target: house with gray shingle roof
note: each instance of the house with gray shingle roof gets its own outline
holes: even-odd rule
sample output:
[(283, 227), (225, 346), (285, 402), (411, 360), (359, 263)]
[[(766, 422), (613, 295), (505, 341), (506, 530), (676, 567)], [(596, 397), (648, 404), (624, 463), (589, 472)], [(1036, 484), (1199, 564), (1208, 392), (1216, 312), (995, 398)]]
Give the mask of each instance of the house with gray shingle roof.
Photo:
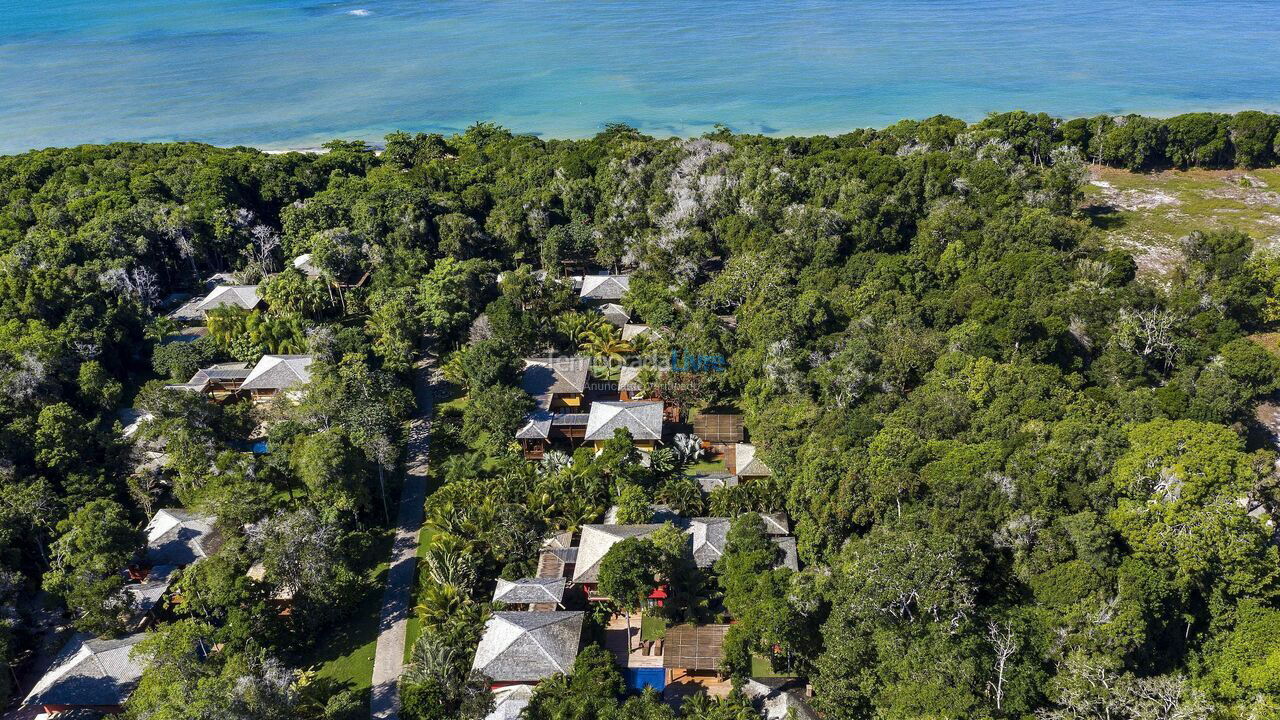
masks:
[(515, 581), (498, 578), (492, 601), (509, 605), (526, 606), (532, 610), (554, 610), (562, 602), (566, 583), (563, 577), (556, 578), (522, 578)]
[[(583, 526), (575, 560), (572, 582), (584, 586), (590, 599), (603, 599), (594, 592), (597, 583), (600, 563), (613, 546), (624, 539), (647, 537), (664, 525), (659, 523), (625, 525), (613, 524), (595, 524)], [(726, 517), (677, 518), (669, 520), (691, 537), (691, 552), (696, 565), (703, 569), (712, 567), (725, 551), (731, 519)], [(777, 516), (762, 515), (767, 533), (782, 552), (777, 566), (799, 570), (794, 537), (777, 533)]]
[(572, 581), (576, 584), (587, 585), (589, 593), (598, 582), (599, 565), (611, 547), (624, 539), (645, 537), (661, 528), (661, 524), (616, 525), (593, 524), (583, 526), (575, 560), (575, 566)]
[(630, 320), (630, 313), (622, 305), (614, 303), (605, 303), (597, 308), (599, 312), (607, 322), (616, 327), (621, 328), (628, 324)]
[(651, 340), (657, 340), (662, 338), (661, 334), (655, 329), (647, 324), (627, 323), (622, 326), (622, 340), (628, 342), (635, 340), (642, 337)]
[[(580, 300), (585, 303), (602, 302), (615, 302), (621, 300), (629, 289), (630, 275), (586, 275), (581, 277), (579, 293)], [(575, 286), (578, 284), (575, 277)]]
[(521, 683), (532, 684), (558, 673), (569, 673), (577, 654), (581, 638), (584, 615), (582, 611), (499, 611), (493, 613), (486, 623), (484, 633), (476, 650), (473, 668), (482, 672), (497, 686)]
[(293, 268), (310, 278), (319, 278), (321, 274), (320, 270), (312, 261), (312, 253), (304, 253), (294, 258), (291, 263)]
[(733, 467), (729, 469), (741, 479), (745, 480), (754, 477), (766, 477), (772, 475), (772, 471), (759, 456), (755, 445), (748, 443), (736, 443), (734, 447)]
[(635, 401), (633, 402), (596, 402), (592, 404), (586, 428), (584, 440), (595, 444), (597, 448), (602, 448), (604, 443), (613, 437), (615, 431), (619, 428), (624, 428), (629, 431), (637, 447), (643, 450), (652, 451), (663, 437), (664, 407), (662, 401)]
[[(690, 518), (684, 525), (684, 529), (692, 538), (692, 552), (696, 565), (701, 568), (711, 567), (724, 553), (727, 543), (727, 535), (733, 520), (723, 517)], [(798, 570), (798, 558), (795, 539), (784, 532), (778, 533), (778, 514), (768, 514), (760, 514), (770, 540), (780, 549), (781, 555), (775, 566)]]
[(75, 636), (63, 647), (50, 666), (23, 701), (23, 707), (40, 707), (47, 713), (84, 709), (91, 709), (109, 713), (118, 712), (136, 685), (143, 671), (143, 663), (130, 655), (133, 648), (144, 636), (142, 632), (115, 639), (95, 639), (83, 634)]
[(165, 596), (173, 581), (178, 568), (171, 565), (158, 565), (151, 568), (142, 582), (125, 586), (124, 591), (130, 603), (132, 615), (129, 625), (131, 629), (140, 629), (146, 626), (151, 619), (151, 614)]
[(557, 440), (581, 441), (587, 423), (586, 392), (590, 378), (591, 358), (583, 356), (565, 357), (527, 358), (521, 380), (521, 388), (535, 399), (535, 408), (526, 418), (525, 424), (517, 430), (516, 438), (522, 445), (526, 459), (541, 459), (550, 441)]
[(258, 293), (258, 285), (218, 285), (207, 296), (194, 307), (195, 312), (206, 314), (214, 309), (227, 308), (232, 308), (244, 310), (252, 310), (263, 306), (263, 302)]
[(217, 364), (199, 370), (184, 384), (165, 385), (166, 389), (201, 393), (209, 396), (216, 400), (222, 400), (234, 396), (240, 389), (243, 382), (250, 374), (252, 369), (247, 362), (230, 362)]
[(483, 720), (520, 720), (521, 714), (524, 709), (529, 703), (535, 686), (527, 684), (516, 684), (497, 688), (493, 691), (494, 701), (494, 708)]
[(221, 544), (221, 538), (214, 526), (215, 521), (213, 517), (175, 508), (157, 510), (146, 527), (147, 545), (145, 552), (146, 563), (154, 568), (163, 565), (183, 567), (213, 554)]
[(255, 400), (268, 399), (302, 385), (310, 380), (310, 368), (313, 358), (309, 355), (264, 355), (252, 369), (240, 386), (240, 391), (249, 391)]

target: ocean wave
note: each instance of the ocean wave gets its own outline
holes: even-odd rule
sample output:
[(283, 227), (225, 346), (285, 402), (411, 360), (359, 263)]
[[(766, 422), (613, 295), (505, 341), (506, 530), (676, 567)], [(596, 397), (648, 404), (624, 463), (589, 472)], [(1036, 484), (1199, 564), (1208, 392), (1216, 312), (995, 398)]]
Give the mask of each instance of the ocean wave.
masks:
[(358, 17), (363, 17), (368, 16), (372, 14), (370, 10), (363, 8), (359, 8), (348, 11), (346, 14)]

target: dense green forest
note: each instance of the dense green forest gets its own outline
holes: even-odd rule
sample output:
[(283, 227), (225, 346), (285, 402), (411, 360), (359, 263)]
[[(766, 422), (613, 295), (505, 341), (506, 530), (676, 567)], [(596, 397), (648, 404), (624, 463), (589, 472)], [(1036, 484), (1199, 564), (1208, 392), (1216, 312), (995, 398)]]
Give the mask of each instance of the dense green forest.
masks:
[[(390, 134), (380, 152), (361, 142), (332, 142), (318, 155), (187, 144), (122, 144), (41, 150), (0, 160), (0, 661), (22, 670), (62, 619), (94, 635), (124, 632), (120, 592), (147, 519), (157, 508), (178, 506), (216, 515), (223, 547), (179, 577), (181, 599), (138, 648), (149, 665), (125, 711), (130, 718), (359, 718), (369, 711), (360, 690), (317, 681), (307, 667), (317, 641), (346, 623), (386, 545), (415, 361), (429, 347), (464, 402), (445, 406), (432, 432), (434, 475), (418, 612), (422, 630), (401, 688), (407, 718), (483, 717), (493, 701), (469, 667), (496, 578), (527, 575), (546, 535), (597, 521), (611, 504), (633, 518), (658, 501), (691, 515), (786, 511), (795, 529), (802, 570), (774, 569), (759, 528), (740, 520), (714, 573), (697, 572), (671, 537), (625, 551), (672, 582), (672, 616), (733, 618), (725, 671), (747, 676), (753, 654), (813, 683), (813, 705), (828, 718), (1259, 719), (1280, 715), (1280, 495), (1273, 438), (1254, 418), (1257, 401), (1280, 388), (1280, 360), (1253, 339), (1280, 323), (1280, 263), (1238, 232), (1193, 233), (1184, 240), (1185, 267), (1158, 282), (1138, 276), (1132, 257), (1104, 246), (1079, 207), (1090, 162), (1129, 168), (1271, 166), (1280, 160), (1280, 116), (1253, 113), (1060, 120), (1019, 111), (971, 124), (943, 116), (833, 137), (777, 138), (718, 132), (697, 139), (655, 139), (616, 125), (585, 141), (544, 140), (481, 123), (456, 136)], [(684, 355), (723, 356), (727, 369), (683, 384), (689, 405), (736, 404), (774, 476), (702, 497), (679, 453), (667, 448), (642, 465), (625, 433), (603, 450), (528, 463), (509, 439), (530, 405), (516, 383), (520, 357), (550, 350), (617, 355), (619, 342), (574, 308), (575, 297), (529, 271), (605, 268), (633, 274), (623, 305)], [(606, 654), (588, 647), (570, 675), (543, 682), (525, 714), (539, 718), (751, 718), (741, 696), (671, 709), (647, 695), (628, 697)], [(305, 352), (315, 357), (311, 383), (298, 403), (218, 403), (163, 388), (214, 362)], [(202, 340), (165, 344), (174, 293), (198, 294), (215, 271), (259, 286), (269, 311), (216, 311)], [(120, 407), (149, 412), (138, 438), (121, 437)], [(165, 447), (163, 468), (136, 472), (142, 442)], [(293, 612), (282, 617), (269, 601), (282, 586), (294, 591)], [(317, 279), (290, 266), (303, 252), (321, 269)], [(270, 453), (245, 451), (263, 425)], [(0, 673), (0, 698), (17, 692), (8, 673)]]

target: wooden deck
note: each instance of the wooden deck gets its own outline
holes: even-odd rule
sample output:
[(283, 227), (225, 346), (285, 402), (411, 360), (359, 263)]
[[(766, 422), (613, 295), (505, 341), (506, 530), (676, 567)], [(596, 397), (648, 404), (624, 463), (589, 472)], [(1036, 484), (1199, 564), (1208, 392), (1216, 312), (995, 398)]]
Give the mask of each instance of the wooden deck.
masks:
[[(620, 667), (641, 668), (663, 668), (663, 657), (659, 655), (645, 655), (642, 649), (638, 647), (641, 628), (642, 614), (634, 613), (631, 618), (631, 630), (630, 643), (628, 643), (626, 616), (616, 614), (605, 627), (605, 647), (614, 655), (615, 661)], [(631, 650), (627, 652), (630, 644)]]

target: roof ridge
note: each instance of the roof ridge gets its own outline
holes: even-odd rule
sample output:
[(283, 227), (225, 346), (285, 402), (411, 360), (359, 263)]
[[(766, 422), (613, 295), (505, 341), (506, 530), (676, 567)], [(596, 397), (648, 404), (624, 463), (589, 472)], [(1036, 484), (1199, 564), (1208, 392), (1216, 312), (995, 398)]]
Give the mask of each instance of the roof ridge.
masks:
[[(561, 672), (568, 672), (541, 643), (531, 632), (526, 631), (525, 633), (529, 638), (533, 642), (549, 661), (549, 662)], [(557, 619), (539, 626), (538, 629), (546, 626), (560, 621)]]

